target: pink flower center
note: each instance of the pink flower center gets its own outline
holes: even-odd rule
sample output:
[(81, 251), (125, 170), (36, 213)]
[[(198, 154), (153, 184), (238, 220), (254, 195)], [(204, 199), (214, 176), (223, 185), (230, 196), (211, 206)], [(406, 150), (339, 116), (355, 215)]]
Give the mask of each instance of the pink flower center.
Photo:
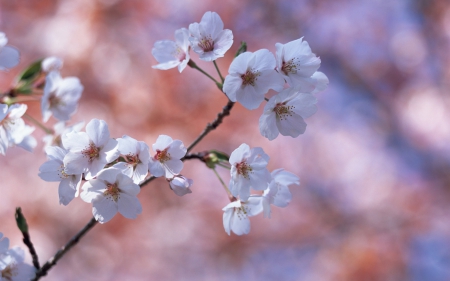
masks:
[(214, 42), (210, 36), (206, 36), (208, 37), (204, 37), (199, 41), (198, 46), (203, 49), (204, 52), (209, 52), (214, 50)]
[(89, 162), (91, 162), (95, 159), (99, 157), (99, 154), (100, 148), (95, 146), (96, 145), (92, 142), (90, 142), (89, 146), (87, 146), (83, 151), (82, 149), (82, 153), (84, 156), (89, 158)]
[(296, 74), (297, 73), (297, 69), (298, 65), (294, 62), (295, 58), (292, 59), (286, 62), (284, 60), (282, 63), (282, 69), (281, 67), (282, 72), (286, 75), (292, 74)]
[(249, 173), (253, 171), (252, 170), (251, 166), (246, 163), (248, 162), (243, 161), (237, 164), (236, 165), (237, 173), (245, 178), (249, 179)]
[(254, 86), (258, 76), (261, 75), (257, 72), (253, 72), (249, 70), (246, 73), (241, 75), (242, 83), (245, 86), (249, 85)]
[(177, 48), (174, 54), (172, 55), (176, 58), (181, 62), (182, 61), (186, 59), (186, 54), (178, 45)]
[(296, 107), (291, 105), (287, 106), (285, 101), (284, 103), (283, 103), (277, 103), (273, 110), (276, 114), (277, 118), (281, 120), (285, 120), (288, 118), (286, 117), (290, 117), (293, 115), (293, 111), (292, 110)]
[(163, 150), (157, 150), (154, 158), (162, 163), (167, 161), (171, 159), (170, 154), (167, 150), (169, 149), (167, 148)]
[(120, 196), (120, 194), (121, 190), (117, 187), (117, 184), (113, 184), (109, 183), (106, 185), (106, 189), (103, 194), (105, 195), (103, 196), (109, 196), (116, 202), (117, 202)]
[(135, 167), (141, 162), (138, 155), (128, 154), (123, 156), (126, 162), (134, 167)]
[(54, 95), (53, 95), (49, 97), (49, 100), (50, 108), (54, 108), (60, 105), (61, 103), (61, 102), (60, 98)]

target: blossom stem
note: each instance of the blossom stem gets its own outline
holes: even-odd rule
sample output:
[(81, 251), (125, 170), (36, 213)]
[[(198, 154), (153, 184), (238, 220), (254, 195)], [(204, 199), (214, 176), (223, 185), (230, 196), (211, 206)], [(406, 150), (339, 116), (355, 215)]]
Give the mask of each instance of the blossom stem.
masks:
[(263, 98), (268, 102), (270, 100), (266, 97)]
[(216, 69), (218, 73), (221, 80), (222, 84), (224, 83), (224, 79), (217, 65), (216, 60), (213, 61), (213, 62)]
[(210, 75), (198, 66), (194, 61), (190, 60), (189, 59), (188, 65), (192, 68), (196, 69), (205, 75), (212, 80), (217, 84), (221, 84), (219, 82)]
[(224, 117), (229, 115), (232, 108), (234, 104), (234, 102), (230, 101), (228, 101), (227, 105), (224, 106), (222, 112), (219, 113), (216, 118), (212, 123), (208, 123), (206, 127), (202, 133), (188, 146), (187, 151), (188, 152), (194, 148), (209, 132), (215, 129), (221, 124)]
[(53, 130), (46, 127), (40, 122), (34, 118), (30, 115), (26, 113), (23, 116), (27, 118), (33, 123), (40, 128), (47, 134), (52, 134), (53, 132)]
[(213, 170), (215, 174), (218, 178), (228, 195), (230, 197), (228, 198), (233, 198), (233, 196), (228, 188), (218, 173), (215, 168), (211, 169)]
[(15, 216), (17, 224), (19, 228), (23, 235), (23, 240), (24, 244), (28, 247), (30, 254), (32, 257), (32, 262), (37, 271), (38, 269), (39, 271), (40, 267), (39, 260), (33, 244), (31, 241), (30, 236), (28, 230), (28, 226), (25, 218), (23, 215), (20, 207), (19, 206), (16, 210)]

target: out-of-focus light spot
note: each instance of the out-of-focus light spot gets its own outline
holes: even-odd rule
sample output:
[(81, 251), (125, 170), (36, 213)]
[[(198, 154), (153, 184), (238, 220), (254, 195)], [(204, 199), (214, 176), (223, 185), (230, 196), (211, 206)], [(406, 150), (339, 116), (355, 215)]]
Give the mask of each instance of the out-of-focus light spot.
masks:
[(390, 44), (390, 48), (392, 53), (393, 59), (399, 69), (403, 71), (408, 72), (413, 70), (418, 67), (422, 63), (425, 58), (427, 54), (427, 50), (425, 44), (423, 36), (417, 31), (413, 30), (401, 30), (394, 35), (391, 40)]

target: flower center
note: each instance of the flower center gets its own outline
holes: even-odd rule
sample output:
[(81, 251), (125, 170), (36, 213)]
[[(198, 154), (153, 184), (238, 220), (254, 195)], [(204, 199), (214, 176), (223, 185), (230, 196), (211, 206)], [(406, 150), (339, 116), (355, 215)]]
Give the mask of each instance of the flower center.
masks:
[(53, 108), (58, 107), (62, 103), (60, 98), (55, 95), (53, 95), (49, 97), (49, 100), (50, 108)]
[(241, 75), (242, 82), (243, 86), (252, 85), (250, 86), (255, 86), (255, 82), (256, 82), (258, 76), (260, 75), (259, 72), (253, 72), (249, 70), (246, 73)]
[(125, 161), (129, 164), (133, 166), (134, 167), (136, 167), (140, 162), (141, 164), (141, 162), (138, 155), (134, 155), (130, 153), (131, 154), (128, 154), (123, 156)]
[(18, 274), (18, 271), (16, 265), (15, 267), (15, 263), (12, 263), (5, 267), (1, 272), (1, 277), (5, 279), (6, 280), (10, 281), (14, 280), (12, 278)]
[(279, 103), (274, 107), (273, 111), (276, 113), (276, 117), (281, 120), (285, 120), (288, 118), (286, 117), (290, 117), (293, 115), (293, 111), (292, 110), (296, 107), (291, 105), (287, 106), (286, 103)]
[(106, 188), (106, 189), (103, 194), (108, 197), (112, 198), (113, 200), (113, 201), (117, 202), (120, 196), (120, 194), (121, 190), (117, 187), (117, 184), (115, 184), (107, 183)]
[(157, 150), (154, 158), (162, 163), (167, 161), (171, 159), (170, 154), (169, 152), (168, 154), (167, 148), (163, 150)]
[(92, 142), (90, 142), (89, 146), (87, 146), (83, 151), (82, 149), (82, 153), (84, 156), (89, 158), (89, 162), (91, 162), (95, 159), (99, 157), (99, 154), (100, 148), (95, 146), (96, 145)]
[(182, 61), (186, 59), (186, 54), (178, 45), (177, 48), (173, 54), (174, 57), (181, 62)]
[(248, 216), (247, 214), (249, 210), (248, 211), (248, 206), (242, 205), (240, 207), (236, 207), (234, 208), (235, 210), (236, 215), (240, 220), (244, 219)]
[(244, 161), (237, 164), (236, 165), (237, 173), (245, 178), (249, 179), (249, 173), (252, 172), (252, 169), (250, 165), (249, 165)]
[(292, 59), (286, 62), (284, 60), (282, 63), (282, 69), (281, 67), (282, 72), (286, 75), (292, 74), (296, 74), (297, 73), (297, 69), (298, 65), (294, 62), (295, 58)]
[(214, 42), (210, 36), (206, 36), (208, 37), (204, 37), (199, 41), (198, 46), (203, 49), (204, 52), (209, 52), (214, 50)]
[(60, 166), (58, 171), (60, 172), (58, 174), (61, 179), (65, 179), (68, 178), (69, 175), (65, 172), (64, 164), (60, 164), (62, 165)]

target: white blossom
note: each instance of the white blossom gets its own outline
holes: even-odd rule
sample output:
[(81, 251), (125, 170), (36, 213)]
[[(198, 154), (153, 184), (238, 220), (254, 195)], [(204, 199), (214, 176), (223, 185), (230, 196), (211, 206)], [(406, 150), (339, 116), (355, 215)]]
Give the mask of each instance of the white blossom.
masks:
[(180, 175), (178, 175), (169, 180), (169, 184), (171, 189), (173, 190), (176, 195), (181, 196), (191, 193), (190, 187), (193, 183), (193, 180)]
[(60, 58), (52, 56), (53, 57), (48, 57), (43, 60), (41, 64), (41, 67), (43, 71), (48, 73), (54, 71), (58, 72), (62, 68), (63, 64), (63, 62)]
[(264, 99), (264, 95), (271, 89), (278, 91), (282, 90), (285, 83), (281, 75), (275, 70), (276, 62), (272, 53), (265, 49), (261, 49), (253, 53), (249, 52), (243, 53), (234, 59), (230, 66), (229, 70), (224, 82), (223, 90), (230, 100), (234, 102), (237, 101), (239, 102), (248, 109), (256, 109)]
[(118, 144), (116, 140), (111, 138), (108, 127), (105, 121), (96, 119), (92, 119), (86, 126), (86, 132), (77, 132), (73, 131), (65, 135), (62, 139), (63, 145), (69, 152), (64, 158), (64, 164), (67, 174), (78, 174), (85, 173), (85, 178), (93, 178), (99, 171), (103, 169), (105, 165), (115, 160), (119, 156), (119, 152), (117, 148)]
[(119, 211), (125, 218), (134, 219), (142, 212), (142, 207), (136, 196), (140, 191), (140, 187), (134, 183), (132, 179), (121, 172), (121, 170), (112, 167), (103, 170), (99, 172), (95, 179), (91, 179), (83, 185), (80, 196), (84, 201), (93, 205), (93, 215), (98, 222), (103, 223), (110, 221)]
[(41, 108), (44, 122), (47, 122), (51, 115), (60, 121), (68, 121), (70, 118), (76, 111), (78, 105), (78, 101), (84, 88), (77, 77), (70, 77), (62, 78), (59, 72), (55, 71), (51, 71), (46, 77), (46, 80), (44, 89), (44, 93), (41, 100)]
[(278, 207), (284, 208), (291, 202), (292, 196), (289, 190), (288, 186), (292, 184), (300, 185), (300, 181), (298, 177), (294, 174), (287, 171), (286, 172), (283, 168), (272, 171), (272, 180), (270, 183), (268, 188), (264, 191), (262, 204), (264, 213), (264, 217), (270, 217), (271, 213), (270, 205), (272, 204)]
[(231, 30), (227, 29), (224, 30), (224, 24), (220, 17), (217, 13), (208, 11), (203, 16), (200, 23), (192, 23), (189, 27), (189, 31), (191, 35), (190, 40), (193, 51), (199, 54), (200, 59), (207, 61), (212, 61), (224, 56), (225, 52), (230, 48), (233, 43), (233, 35)]
[(285, 136), (297, 137), (305, 132), (307, 124), (304, 119), (313, 115), (317, 110), (316, 104), (317, 100), (311, 93), (302, 93), (298, 88), (292, 87), (286, 89), (269, 99), (264, 108), (263, 113), (259, 120), (259, 126), (261, 134), (270, 140), (275, 139), (278, 135), (280, 133)]
[(152, 54), (159, 63), (159, 64), (151, 67), (158, 69), (165, 70), (179, 66), (177, 67), (180, 73), (183, 71), (190, 59), (189, 49), (190, 50), (189, 32), (186, 28), (182, 28), (175, 31), (175, 41), (168, 40), (156, 41), (152, 50)]
[(19, 51), (15, 48), (11, 46), (7, 45), (8, 40), (6, 36), (3, 32), (0, 32), (0, 70), (7, 70), (15, 66), (19, 63), (20, 56)]
[(314, 80), (309, 79), (317, 70), (320, 66), (321, 60), (312, 52), (308, 43), (301, 38), (285, 44), (276, 43), (276, 47), (277, 69), (289, 85), (295, 86), (310, 82), (314, 82)]
[(125, 162), (119, 162), (114, 165), (114, 167), (120, 169), (126, 175), (133, 179), (134, 183), (138, 184), (144, 180), (148, 173), (148, 165), (150, 156), (149, 151), (148, 145), (141, 141), (138, 141), (126, 135), (122, 137), (117, 139), (118, 143), (118, 149), (121, 155), (121, 160)]
[(24, 263), (24, 251), (17, 246), (9, 249), (9, 239), (5, 237), (0, 232), (0, 281), (27, 281), (32, 279), (35, 275), (35, 270), (33, 266)]
[(180, 159), (184, 157), (187, 151), (183, 143), (179, 140), (173, 140), (170, 136), (164, 135), (160, 135), (152, 147), (154, 152), (156, 152), (154, 156), (150, 158), (148, 167), (150, 172), (153, 176), (158, 177), (165, 175), (168, 180), (172, 178), (180, 173), (183, 167), (183, 163)]
[(42, 164), (39, 169), (39, 176), (42, 180), (50, 182), (60, 182), (58, 190), (59, 196), (59, 200), (60, 204), (67, 205), (76, 197), (80, 187), (81, 183), (81, 174), (68, 174), (66, 171), (63, 160), (68, 151), (60, 147), (56, 146), (48, 146), (45, 150), (49, 160)]
[(223, 209), (224, 212), (223, 217), (223, 225), (226, 232), (229, 236), (231, 231), (238, 235), (248, 234), (250, 231), (250, 222), (249, 217), (255, 216), (263, 211), (262, 202), (262, 196), (251, 196), (246, 203), (239, 200), (230, 203), (225, 207)]
[(0, 154), (5, 155), (7, 148), (17, 145), (31, 152), (36, 145), (36, 140), (30, 135), (34, 130), (36, 128), (26, 125), (23, 119), (21, 118), (25, 113), (27, 109), (27, 105), (23, 104), (14, 104), (8, 107), (8, 105), (4, 104), (0, 104)]
[(269, 160), (269, 155), (265, 154), (262, 148), (258, 147), (252, 149), (245, 143), (239, 146), (236, 150), (234, 150), (230, 156), (229, 161), (231, 165), (231, 177), (229, 185), (230, 190), (233, 196), (239, 196), (241, 201), (246, 201), (250, 195), (250, 188), (257, 190), (264, 190), (271, 180), (271, 176), (266, 167)]

